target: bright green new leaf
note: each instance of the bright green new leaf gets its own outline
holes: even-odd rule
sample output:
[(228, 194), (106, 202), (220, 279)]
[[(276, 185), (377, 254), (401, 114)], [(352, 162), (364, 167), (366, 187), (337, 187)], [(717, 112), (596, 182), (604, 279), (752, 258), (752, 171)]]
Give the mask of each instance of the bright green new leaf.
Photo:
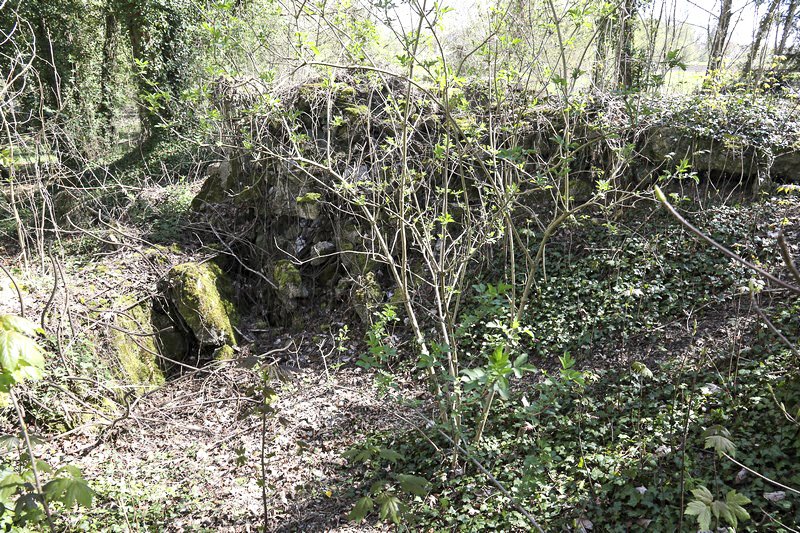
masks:
[(25, 318), (13, 315), (0, 315), (0, 329), (17, 332), (30, 337), (34, 337), (43, 330), (29, 320), (25, 319)]
[(41, 350), (34, 340), (22, 334), (15, 330), (10, 330), (0, 329), (0, 366), (4, 372), (14, 372), (20, 366), (28, 365), (40, 368), (44, 368), (44, 359)]
[(688, 504), (684, 513), (685, 515), (696, 516), (700, 527), (700, 529), (707, 530), (710, 528), (711, 518), (711, 511), (709, 506), (702, 502), (695, 500)]
[(713, 500), (713, 496), (709, 490), (704, 486), (699, 486), (699, 487), (691, 491), (695, 498), (703, 503), (707, 505), (711, 504)]
[(637, 377), (644, 378), (652, 378), (653, 374), (651, 370), (644, 364), (637, 361), (632, 364), (632, 368), (633, 372)]

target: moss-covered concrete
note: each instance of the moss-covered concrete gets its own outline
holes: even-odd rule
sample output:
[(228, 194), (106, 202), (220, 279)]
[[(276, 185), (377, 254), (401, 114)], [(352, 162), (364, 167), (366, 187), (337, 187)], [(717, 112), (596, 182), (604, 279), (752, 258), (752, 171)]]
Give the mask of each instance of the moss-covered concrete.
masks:
[(307, 192), (304, 194), (296, 197), (297, 212), (300, 217), (312, 220), (314, 220), (318, 218), (320, 214), (319, 205), (319, 201), (321, 197), (321, 193), (311, 192)]
[(235, 351), (233, 347), (229, 345), (223, 345), (215, 350), (213, 354), (214, 360), (221, 361), (230, 360), (235, 357)]
[(291, 291), (300, 286), (302, 282), (301, 274), (298, 268), (289, 260), (280, 260), (275, 264), (274, 271), (274, 277), (276, 285), (280, 291)]
[(233, 325), (237, 319), (231, 284), (219, 266), (212, 262), (202, 263), (189, 262), (172, 267), (167, 277), (169, 296), (181, 317), (194, 334), (201, 347), (218, 347), (224, 345), (236, 346)]
[(165, 379), (158, 356), (159, 351), (152, 322), (152, 306), (148, 301), (129, 307), (136, 301), (130, 296), (126, 296), (117, 300), (115, 307), (127, 310), (117, 314), (114, 323), (115, 328), (111, 329), (111, 345), (120, 363), (119, 368), (122, 380), (127, 383), (139, 386), (146, 391), (163, 384)]

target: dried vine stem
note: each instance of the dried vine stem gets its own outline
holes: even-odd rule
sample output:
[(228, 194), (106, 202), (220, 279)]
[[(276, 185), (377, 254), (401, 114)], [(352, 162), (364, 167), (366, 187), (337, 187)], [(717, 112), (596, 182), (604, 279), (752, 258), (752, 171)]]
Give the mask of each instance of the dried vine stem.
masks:
[(800, 295), (800, 287), (795, 286), (787, 283), (760, 267), (746, 260), (713, 239), (689, 222), (675, 210), (675, 209), (669, 202), (664, 194), (658, 186), (654, 186), (655, 195), (658, 200), (668, 211), (677, 220), (689, 231), (727, 256), (759, 274), (763, 277), (788, 290), (796, 294)]

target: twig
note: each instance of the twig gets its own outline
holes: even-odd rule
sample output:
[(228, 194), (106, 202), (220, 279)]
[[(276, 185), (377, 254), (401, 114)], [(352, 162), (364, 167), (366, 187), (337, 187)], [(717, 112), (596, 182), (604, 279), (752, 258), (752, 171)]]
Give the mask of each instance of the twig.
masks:
[(0, 269), (8, 276), (12, 283), (17, 293), (19, 301), (20, 307), (20, 316), (24, 318), (25, 312), (23, 299), (19, 288), (15, 280), (4, 266), (0, 263)]
[(778, 242), (781, 254), (784, 261), (787, 266), (791, 272), (798, 284), (800, 284), (800, 272), (797, 268), (793, 261), (782, 231), (778, 234)]
[(666, 197), (659, 187), (655, 186), (655, 193), (657, 198), (668, 211), (675, 218), (688, 230), (730, 258), (740, 263), (780, 286), (797, 294), (800, 294), (800, 288), (789, 284), (785, 282), (758, 266), (749, 262), (717, 242), (690, 223), (676, 211), (668, 201)]
[(800, 352), (777, 328), (761, 309), (756, 302), (754, 295), (751, 292), (751, 297), (752, 303), (757, 313), (761, 319), (765, 321), (768, 327), (775, 335), (779, 337), (786, 346), (793, 352), (796, 357), (800, 358)]
[[(784, 528), (791, 533), (800, 533), (799, 531), (788, 526), (784, 524), (775, 518), (762, 507), (758, 508), (773, 522)], [(760, 522), (763, 523), (763, 520)]]
[(782, 484), (767, 477), (759, 473), (734, 459), (725, 452), (721, 452), (725, 457), (737, 465), (751, 473), (774, 485), (797, 494), (800, 495), (800, 490), (795, 489)]

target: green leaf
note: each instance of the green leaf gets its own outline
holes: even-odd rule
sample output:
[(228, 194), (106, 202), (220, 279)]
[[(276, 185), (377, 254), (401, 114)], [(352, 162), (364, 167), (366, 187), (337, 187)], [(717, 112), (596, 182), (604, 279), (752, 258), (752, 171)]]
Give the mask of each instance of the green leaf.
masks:
[(721, 458), (723, 454), (727, 454), (733, 456), (735, 455), (735, 446), (727, 437), (720, 435), (713, 435), (706, 437), (705, 448), (713, 448), (718, 454)]
[(694, 500), (688, 504), (684, 513), (685, 515), (696, 516), (700, 527), (700, 529), (707, 530), (710, 528), (711, 516), (711, 512), (710, 507), (701, 501)]
[(378, 452), (380, 457), (390, 462), (395, 462), (398, 460), (404, 459), (403, 458), (402, 454), (390, 449), (380, 448)]
[(499, 395), (502, 399), (507, 401), (510, 397), (509, 386), (509, 382), (507, 378), (501, 377), (494, 383), (493, 388)]
[(42, 489), (49, 499), (62, 502), (67, 508), (71, 508), (76, 502), (79, 506), (90, 507), (93, 499), (93, 491), (83, 479), (67, 478), (56, 478), (47, 483)]
[(369, 496), (365, 496), (358, 500), (353, 510), (349, 513), (348, 518), (351, 521), (360, 522), (373, 510), (374, 506), (373, 500)]
[(727, 522), (735, 527), (736, 525), (736, 518), (733, 513), (729, 510), (728, 506), (725, 502), (719, 501), (714, 501), (711, 506), (712, 512), (717, 519), (721, 517), (727, 521)]
[(699, 486), (699, 487), (691, 491), (695, 498), (703, 503), (707, 505), (711, 504), (713, 500), (713, 496), (709, 490), (704, 486)]
[(0, 315), (0, 328), (9, 331), (14, 331), (30, 337), (36, 337), (37, 333), (42, 332), (41, 328), (31, 321), (21, 317), (13, 315)]
[(40, 368), (32, 366), (26, 365), (22, 365), (15, 371), (11, 373), (14, 382), (18, 383), (22, 382), (26, 380), (36, 380), (41, 379), (43, 374)]
[(94, 492), (83, 479), (75, 479), (71, 484), (68, 490), (68, 497), (76, 502), (80, 506), (87, 508), (91, 506), (93, 500)]
[(397, 497), (392, 494), (385, 493), (379, 498), (380, 506), (379, 515), (382, 520), (385, 520), (389, 516), (394, 524), (399, 524), (400, 520), (400, 510), (402, 503)]
[(79, 468), (71, 464), (67, 464), (59, 468), (55, 475), (61, 475), (66, 473), (73, 478), (78, 479), (82, 479), (82, 474)]
[(43, 472), (49, 474), (53, 472), (53, 470), (51, 466), (45, 461), (40, 459), (36, 459), (35, 462), (37, 470), (41, 473)]
[(12, 452), (22, 444), (22, 440), (15, 435), (8, 434), (0, 436), (0, 449), (3, 449), (9, 452)]
[(10, 496), (14, 494), (19, 487), (24, 484), (24, 480), (15, 472), (8, 472), (0, 481), (0, 501), (7, 501)]
[[(746, 520), (750, 519), (750, 514), (741, 506), (750, 503), (750, 500), (746, 497), (735, 492), (735, 490), (730, 490), (726, 496), (726, 501), (729, 508), (735, 517), (740, 520)], [(733, 524), (735, 528), (735, 523)]]
[(425, 478), (418, 476), (402, 474), (395, 474), (395, 478), (400, 482), (400, 486), (402, 490), (408, 493), (423, 497), (427, 495), (431, 488), (431, 483), (426, 480)]
[(491, 366), (498, 368), (501, 368), (507, 366), (509, 361), (509, 357), (505, 350), (505, 346), (501, 344), (497, 346), (492, 354), (489, 359)]
[(737, 493), (736, 490), (732, 490), (727, 493), (726, 497), (726, 501), (728, 504), (739, 505), (743, 505), (748, 504), (752, 501), (745, 496)]
[(14, 331), (3, 329), (0, 332), (0, 369), (9, 373), (17, 369), (19, 355), (18, 338), (26, 338)]
[[(10, 330), (0, 329), (0, 366), (6, 372), (10, 373), (19, 369), (18, 366), (32, 366), (40, 369), (44, 367), (44, 359), (40, 348), (34, 340), (16, 331)], [(20, 365), (21, 361), (25, 365)]]
[(632, 369), (635, 376), (642, 378), (652, 378), (653, 374), (651, 370), (644, 364), (637, 361), (632, 363)]
[(462, 381), (467, 382), (480, 381), (485, 380), (486, 374), (484, 370), (480, 368), (474, 369), (466, 369), (462, 370), (463, 378), (462, 376)]
[(35, 521), (42, 517), (43, 513), (39, 506), (41, 499), (35, 492), (29, 492), (21, 495), (15, 502), (14, 511), (15, 515), (22, 517), (26, 520)]
[(691, 516), (698, 516), (708, 507), (703, 502), (696, 500), (692, 500), (694, 501), (689, 502), (685, 510), (684, 514)]

